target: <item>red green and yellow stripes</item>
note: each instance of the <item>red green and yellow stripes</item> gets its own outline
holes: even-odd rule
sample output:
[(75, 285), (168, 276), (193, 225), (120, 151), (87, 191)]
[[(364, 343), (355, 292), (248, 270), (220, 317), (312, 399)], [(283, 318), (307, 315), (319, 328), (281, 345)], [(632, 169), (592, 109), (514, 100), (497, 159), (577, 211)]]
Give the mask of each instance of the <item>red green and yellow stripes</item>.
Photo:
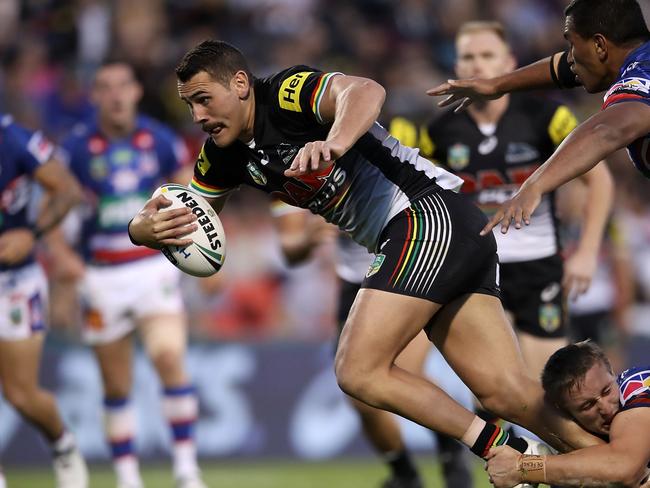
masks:
[(220, 197), (225, 195), (234, 189), (232, 188), (222, 188), (202, 182), (196, 179), (195, 175), (191, 181), (189, 186), (198, 193), (205, 197), (212, 198)]
[(452, 228), (450, 216), (443, 199), (439, 195), (433, 194), (419, 200), (404, 211), (406, 219), (404, 241), (398, 260), (392, 272), (388, 282), (389, 286), (418, 295), (426, 295), (430, 289), (445, 261), (451, 242)]
[(317, 119), (320, 124), (325, 123), (320, 114), (320, 104), (330, 79), (334, 76), (341, 74), (337, 72), (332, 72), (330, 73), (325, 73), (321, 75), (314, 90), (313, 89), (312, 95), (310, 101), (311, 108)]

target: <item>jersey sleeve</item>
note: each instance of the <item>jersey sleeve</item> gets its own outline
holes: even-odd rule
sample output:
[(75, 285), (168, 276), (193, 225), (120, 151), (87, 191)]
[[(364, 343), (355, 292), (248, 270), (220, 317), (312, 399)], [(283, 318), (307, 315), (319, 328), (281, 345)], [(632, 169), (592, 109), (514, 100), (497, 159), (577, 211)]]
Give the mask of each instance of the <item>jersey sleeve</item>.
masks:
[(322, 125), (328, 123), (323, 118), (320, 108), (323, 96), (334, 76), (342, 76), (341, 72), (323, 72), (304, 66), (296, 66), (280, 73), (273, 78), (273, 91), (276, 92), (277, 112), (286, 121), (296, 120), (303, 124), (307, 123), (315, 125)]
[(40, 131), (32, 132), (16, 124), (12, 124), (5, 128), (5, 137), (11, 144), (17, 160), (25, 172), (32, 175), (38, 167), (45, 163), (52, 157), (55, 147)]
[(646, 407), (650, 407), (650, 366), (646, 367), (642, 367), (630, 368), (619, 375), (617, 382), (619, 389), (621, 411), (627, 410), (633, 408)]
[(612, 85), (605, 95), (602, 107), (604, 109), (615, 104), (625, 102), (641, 102), (650, 105), (650, 67), (647, 62), (639, 63), (632, 69), (626, 70), (625, 76)]
[(577, 127), (578, 121), (576, 117), (568, 107), (564, 105), (559, 105), (552, 113), (547, 128), (547, 132), (551, 141), (555, 147), (559, 146), (564, 139)]
[(194, 174), (189, 186), (198, 193), (207, 198), (217, 198), (225, 196), (238, 188), (243, 181), (239, 179), (231, 167), (235, 161), (229, 161), (226, 151), (220, 151), (209, 138), (202, 147), (194, 167)]

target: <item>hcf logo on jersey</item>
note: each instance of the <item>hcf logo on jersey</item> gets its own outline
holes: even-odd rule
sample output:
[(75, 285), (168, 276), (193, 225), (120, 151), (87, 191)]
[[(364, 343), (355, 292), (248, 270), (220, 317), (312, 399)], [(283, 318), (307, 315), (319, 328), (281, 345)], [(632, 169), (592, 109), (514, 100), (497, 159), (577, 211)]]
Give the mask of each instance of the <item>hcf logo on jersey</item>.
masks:
[(650, 369), (632, 368), (622, 373), (619, 379), (620, 393), (620, 401), (622, 405), (625, 405), (628, 400), (639, 393), (646, 391), (650, 391)]

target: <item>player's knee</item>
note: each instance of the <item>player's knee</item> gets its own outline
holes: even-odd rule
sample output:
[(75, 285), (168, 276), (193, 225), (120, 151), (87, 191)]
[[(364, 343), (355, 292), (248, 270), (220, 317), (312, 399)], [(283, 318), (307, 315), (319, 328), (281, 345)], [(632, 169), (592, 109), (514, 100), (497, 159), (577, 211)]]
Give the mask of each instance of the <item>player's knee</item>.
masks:
[(183, 363), (183, 351), (172, 348), (168, 348), (158, 351), (154, 354), (153, 354), (151, 359), (154, 364), (156, 369), (163, 380), (167, 378), (171, 379), (175, 377), (181, 375), (184, 370)]
[(335, 367), (335, 372), (338, 384), (342, 391), (348, 395), (365, 403), (374, 404), (378, 402), (376, 389), (377, 381), (373, 369), (359, 360), (352, 359), (347, 355), (337, 355)]

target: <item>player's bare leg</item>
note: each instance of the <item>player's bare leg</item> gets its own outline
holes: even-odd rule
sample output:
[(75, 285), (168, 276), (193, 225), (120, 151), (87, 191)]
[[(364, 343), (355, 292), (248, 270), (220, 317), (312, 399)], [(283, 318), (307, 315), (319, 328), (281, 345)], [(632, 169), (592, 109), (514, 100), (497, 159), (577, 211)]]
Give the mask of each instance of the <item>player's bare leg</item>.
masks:
[[(475, 416), (426, 379), (409, 373), (393, 364), (397, 355), (439, 309), (440, 305), (421, 299), (374, 290), (363, 289), (358, 294), (343, 334), (337, 357), (337, 377), (342, 388), (349, 394), (376, 407), (390, 410), (425, 426), (470, 444), (468, 437), (480, 436), (475, 430), (480, 428)], [(462, 306), (462, 316), (457, 309), (466, 302), (457, 300), (454, 306), (448, 305), (434, 325), (438, 343), (451, 365), (480, 399), (501, 416), (522, 421), (529, 427), (538, 427), (539, 419), (533, 418), (542, 408), (542, 387), (526, 374), (512, 329), (508, 326), (498, 299), (476, 294), (477, 300), (471, 302), (473, 313), (467, 312)], [(568, 439), (577, 443), (576, 437), (586, 443), (598, 442), (575, 425), (575, 433), (566, 428)], [(499, 340), (492, 338), (481, 343), (476, 337), (490, 336), (482, 328), (495, 322)], [(474, 342), (473, 347), (467, 347), (463, 341)], [(444, 326), (453, 322), (454, 327)]]
[[(390, 478), (384, 483), (383, 487), (422, 487), (419, 474), (406, 450), (403, 440), (400, 427), (394, 414), (370, 406), (349, 396), (351, 403), (360, 416), (363, 430), (372, 445), (390, 467), (392, 473)], [(416, 374), (421, 374), (426, 357), (432, 346), (423, 332), (415, 337), (398, 356), (396, 363), (401, 367)]]
[(44, 339), (43, 335), (35, 335), (27, 339), (16, 341), (0, 341), (0, 380), (5, 398), (22, 416), (43, 433), (48, 440), (53, 441), (62, 435), (64, 427), (53, 395), (39, 386), (38, 381), (38, 371)]
[(88, 483), (88, 475), (86, 466), (77, 447), (73, 436), (65, 428), (53, 395), (39, 386), (38, 379), (38, 372), (42, 351), (44, 335), (38, 334), (23, 340), (9, 341), (0, 341), (0, 383), (5, 398), (24, 418), (41, 432), (51, 445), (54, 458), (54, 467), (58, 488), (86, 488)]
[(474, 393), (485, 408), (505, 419), (521, 425), (530, 430), (558, 449), (567, 450), (598, 444), (603, 442), (545, 405), (541, 383), (533, 378), (525, 364), (517, 344), (515, 335), (507, 320), (498, 298), (481, 294), (472, 294), (455, 300), (443, 308), (433, 322), (430, 337), (459, 376)]
[(93, 348), (99, 364), (104, 388), (104, 408), (106, 435), (110, 446), (119, 488), (140, 488), (142, 484), (137, 457), (135, 453), (134, 440), (136, 428), (136, 420), (135, 413), (129, 398), (132, 387), (133, 363), (133, 335), (129, 334), (119, 339), (109, 343), (98, 345)]
[(194, 439), (194, 428), (198, 415), (198, 402), (194, 388), (186, 371), (185, 358), (187, 343), (187, 328), (185, 315), (179, 314), (162, 314), (160, 315), (142, 317), (138, 324), (144, 346), (164, 386), (163, 403), (163, 411), (171, 429), (173, 441), (174, 474), (178, 488), (203, 488), (204, 484), (201, 480)]

